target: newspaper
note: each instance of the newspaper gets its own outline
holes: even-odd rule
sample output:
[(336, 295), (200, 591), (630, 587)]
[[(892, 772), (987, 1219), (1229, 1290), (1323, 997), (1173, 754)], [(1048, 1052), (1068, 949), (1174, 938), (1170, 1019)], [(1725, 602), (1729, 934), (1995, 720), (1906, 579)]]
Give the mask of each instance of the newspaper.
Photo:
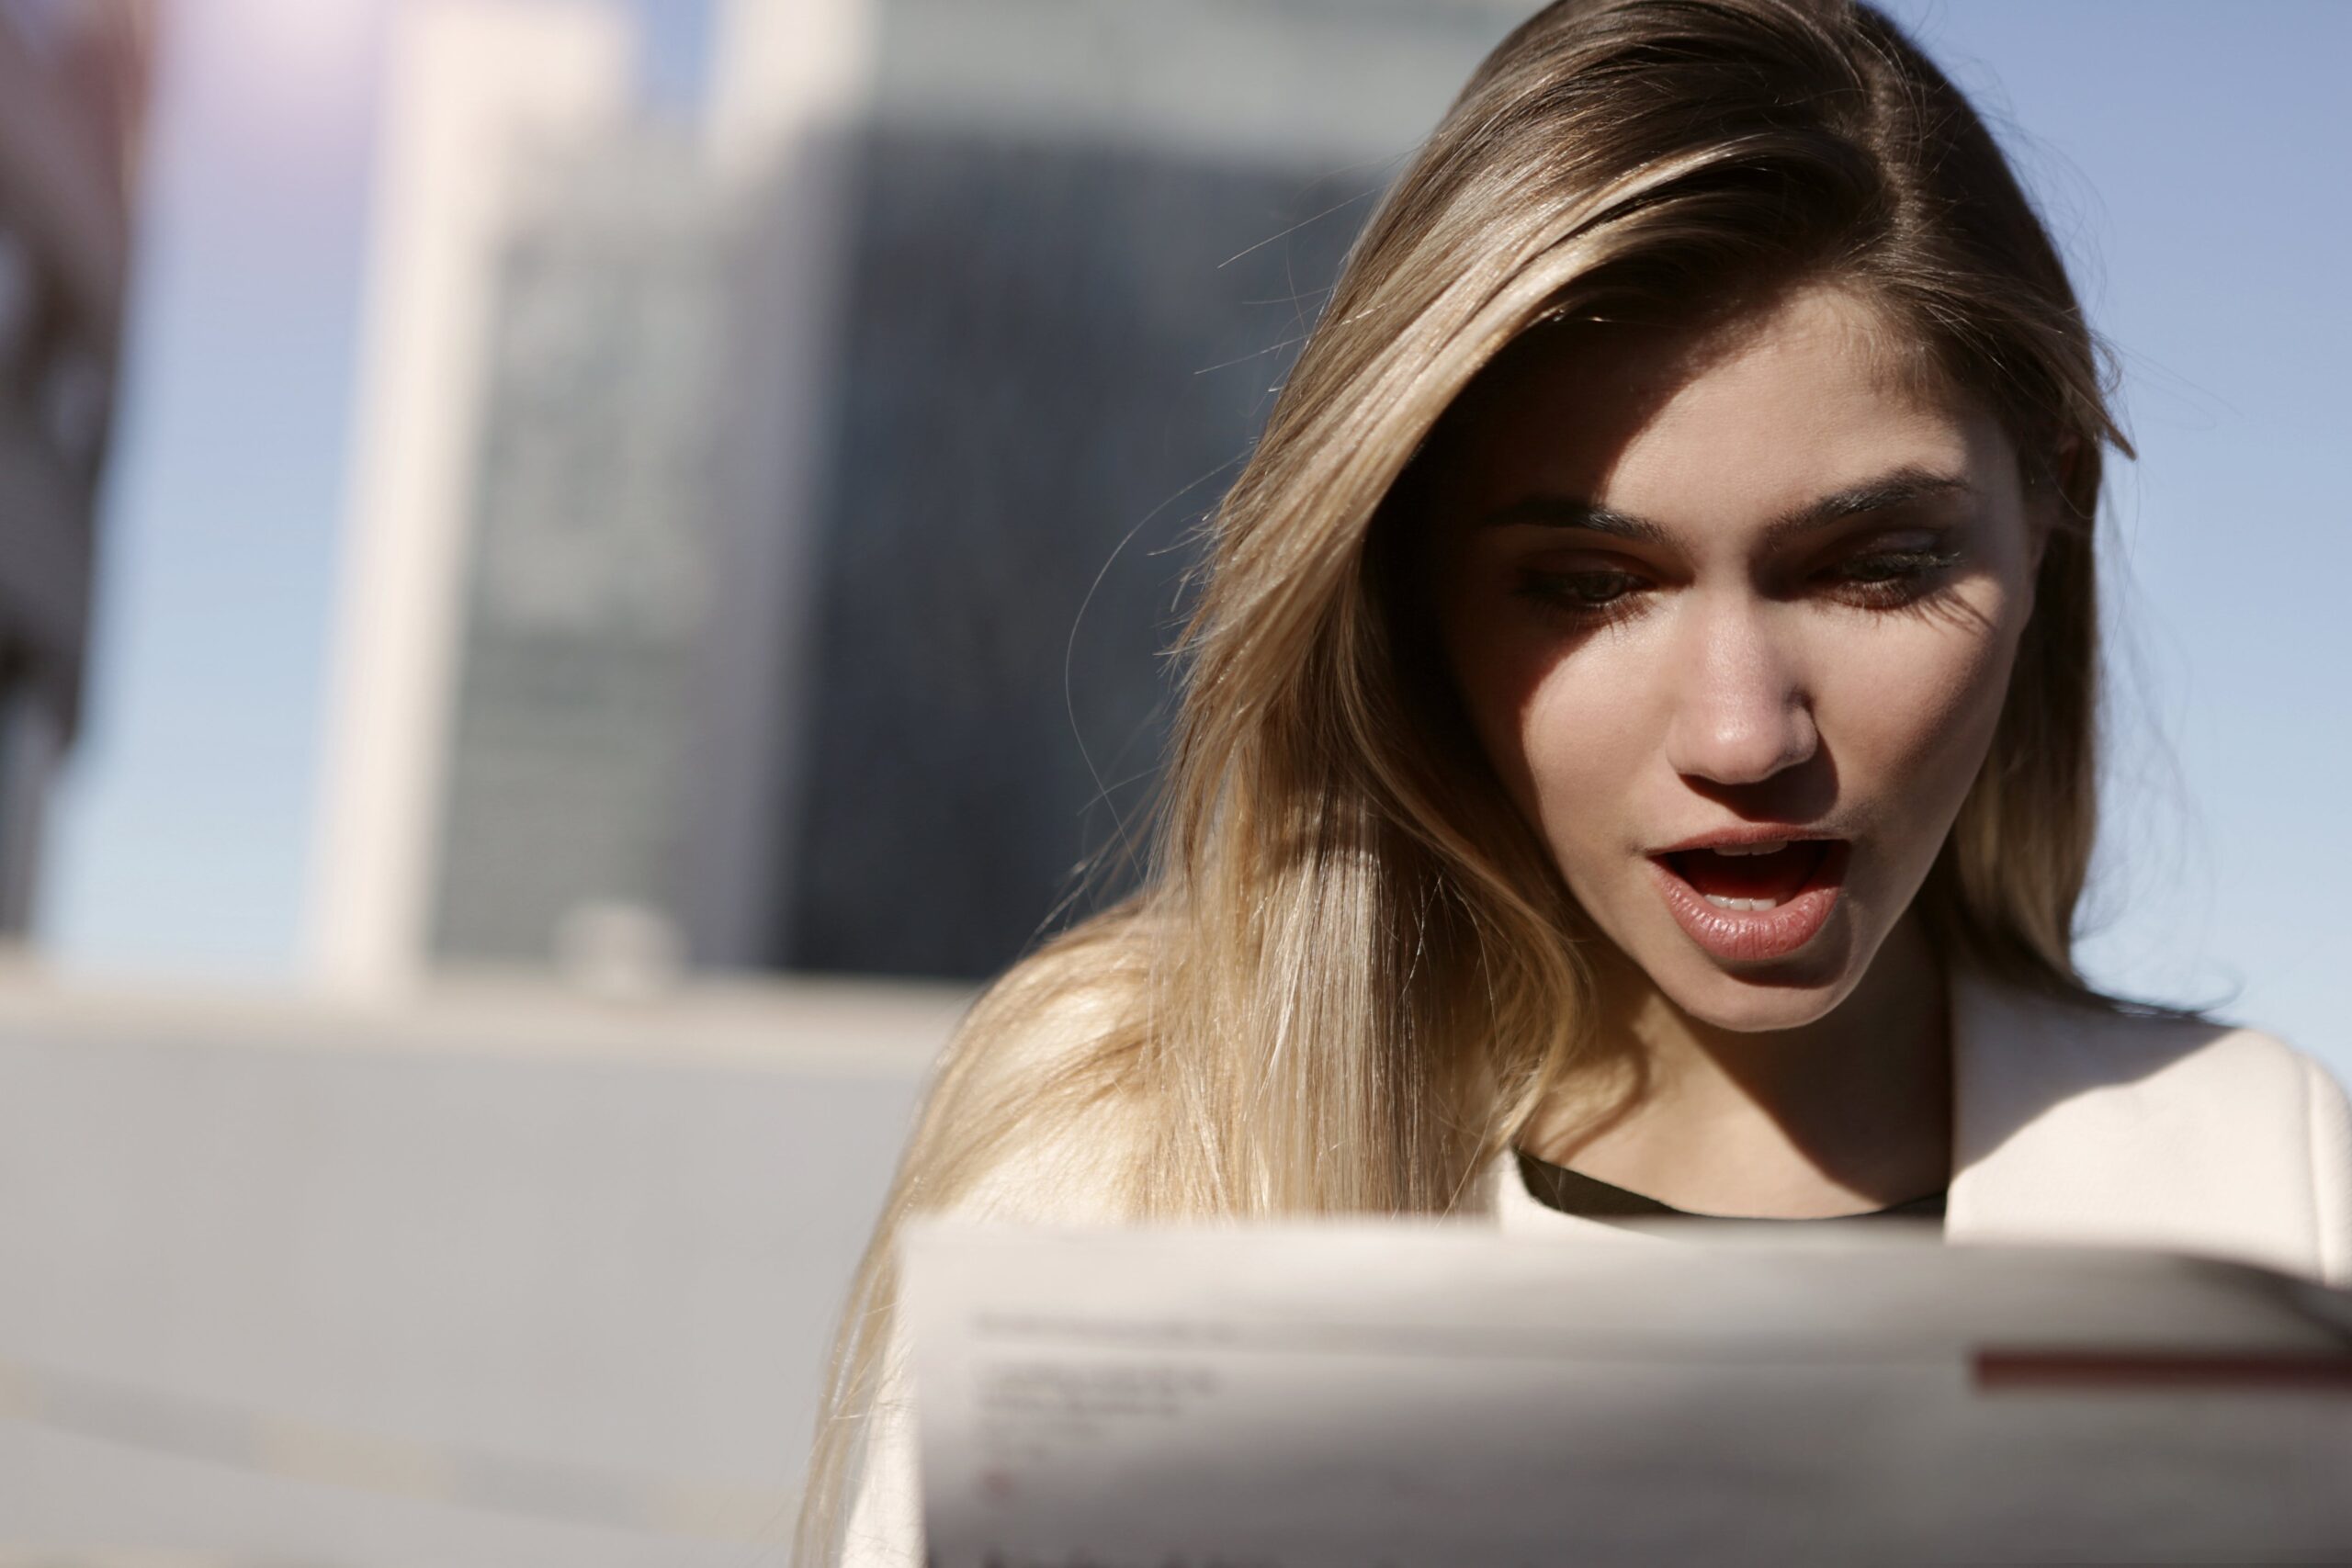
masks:
[(1570, 1245), (1434, 1220), (1081, 1232), (1008, 1229), (935, 1220), (910, 1231), (905, 1281), (930, 1562), (943, 1568), (1481, 1568), (1631, 1563), (2352, 1562), (2352, 1297), (2252, 1268), (2132, 1250), (1943, 1246), (1931, 1229), (1790, 1235), (1677, 1222), (1681, 1246)]

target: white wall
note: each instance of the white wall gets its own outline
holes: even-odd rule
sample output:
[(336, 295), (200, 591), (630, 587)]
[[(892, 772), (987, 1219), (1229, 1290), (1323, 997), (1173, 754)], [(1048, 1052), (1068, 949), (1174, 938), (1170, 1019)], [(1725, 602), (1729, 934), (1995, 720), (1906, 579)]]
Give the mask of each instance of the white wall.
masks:
[(36, 1548), (76, 1562), (294, 1561), (318, 1565), (744, 1564), (784, 1562), (826, 1337), (884, 1190), (924, 1067), (963, 1002), (956, 993), (810, 987), (627, 1008), (523, 991), (374, 1014), (199, 998), (63, 998), (0, 987), (0, 1562)]

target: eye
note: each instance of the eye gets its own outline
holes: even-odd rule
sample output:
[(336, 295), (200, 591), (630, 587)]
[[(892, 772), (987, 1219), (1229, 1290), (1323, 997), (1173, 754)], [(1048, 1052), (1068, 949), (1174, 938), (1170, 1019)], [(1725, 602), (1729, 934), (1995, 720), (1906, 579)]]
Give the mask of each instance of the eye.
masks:
[(1523, 570), (1519, 574), (1517, 592), (1523, 596), (1571, 614), (1596, 615), (1623, 608), (1624, 600), (1645, 585), (1642, 578), (1620, 570), (1594, 569), (1570, 571)]
[(1875, 605), (1898, 605), (1910, 603), (1935, 590), (1947, 571), (1959, 561), (1959, 552), (1939, 542), (1867, 549), (1848, 558), (1821, 573), (1821, 581), (1857, 602)]

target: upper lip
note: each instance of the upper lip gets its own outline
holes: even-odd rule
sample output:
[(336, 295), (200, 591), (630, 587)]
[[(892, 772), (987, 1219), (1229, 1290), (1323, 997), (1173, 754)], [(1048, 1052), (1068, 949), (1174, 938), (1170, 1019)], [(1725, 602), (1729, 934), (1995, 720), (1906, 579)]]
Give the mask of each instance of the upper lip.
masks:
[(1803, 827), (1744, 824), (1692, 837), (1667, 847), (1650, 852), (1653, 856), (1664, 856), (1728, 845), (1738, 846), (1781, 841), (1836, 841), (1840, 836)]

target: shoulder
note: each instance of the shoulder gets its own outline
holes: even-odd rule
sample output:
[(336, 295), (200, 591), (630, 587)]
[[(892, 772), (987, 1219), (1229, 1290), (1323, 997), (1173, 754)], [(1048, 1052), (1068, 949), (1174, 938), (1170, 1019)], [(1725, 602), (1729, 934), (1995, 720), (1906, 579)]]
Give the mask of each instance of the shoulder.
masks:
[(1134, 915), (1120, 911), (1080, 927), (1015, 966), (982, 994), (942, 1055), (906, 1157), (911, 1208), (994, 1220), (1058, 1224), (1113, 1223), (1129, 1214), (1155, 1126), (1140, 1080), (1149, 977), (1148, 935)]
[(896, 1297), (896, 1248), (903, 1220), (915, 1213), (943, 1213), (995, 1223), (1064, 1224), (1116, 1224), (1132, 1214), (1155, 1124), (1135, 1086), (1150, 960), (1147, 934), (1133, 916), (1116, 910), (1055, 941), (1012, 969), (982, 993), (944, 1051), (924, 1099), (876, 1242), (893, 1274), (888, 1292), (863, 1320), (876, 1340), (874, 1392), (862, 1429), (862, 1452), (852, 1462), (840, 1560), (845, 1568), (920, 1568), (923, 1558), (910, 1337)]
[(2318, 1060), (2271, 1033), (2208, 1018), (2140, 1010), (2043, 996), (1975, 974), (1964, 974), (1954, 981), (1955, 1048), (1971, 1066), (2017, 1094), (2092, 1096), (2154, 1113), (2168, 1106), (2197, 1107), (2200, 1120), (2225, 1119), (2275, 1124), (2305, 1116), (2315, 1098), (2342, 1100), (2333, 1077)]
[(2270, 1033), (2199, 1018), (2139, 1013), (2048, 998), (1969, 973), (1954, 976), (1955, 1163), (1969, 1173), (1969, 1200), (2008, 1230), (2048, 1219), (2053, 1231), (2111, 1231), (2113, 1239), (2191, 1247), (2254, 1258), (2340, 1282), (2352, 1277), (2352, 1116), (2342, 1087), (2323, 1063)]
[(2108, 1012), (2074, 1025), (2086, 1069), (2106, 1068), (2116, 1100), (2219, 1161), (2257, 1161), (2263, 1149), (2274, 1149), (2285, 1172), (2308, 1173), (2319, 1195), (2340, 1204), (2352, 1190), (2352, 1111), (2339, 1079), (2322, 1060), (2267, 1032), (2222, 1021)]

